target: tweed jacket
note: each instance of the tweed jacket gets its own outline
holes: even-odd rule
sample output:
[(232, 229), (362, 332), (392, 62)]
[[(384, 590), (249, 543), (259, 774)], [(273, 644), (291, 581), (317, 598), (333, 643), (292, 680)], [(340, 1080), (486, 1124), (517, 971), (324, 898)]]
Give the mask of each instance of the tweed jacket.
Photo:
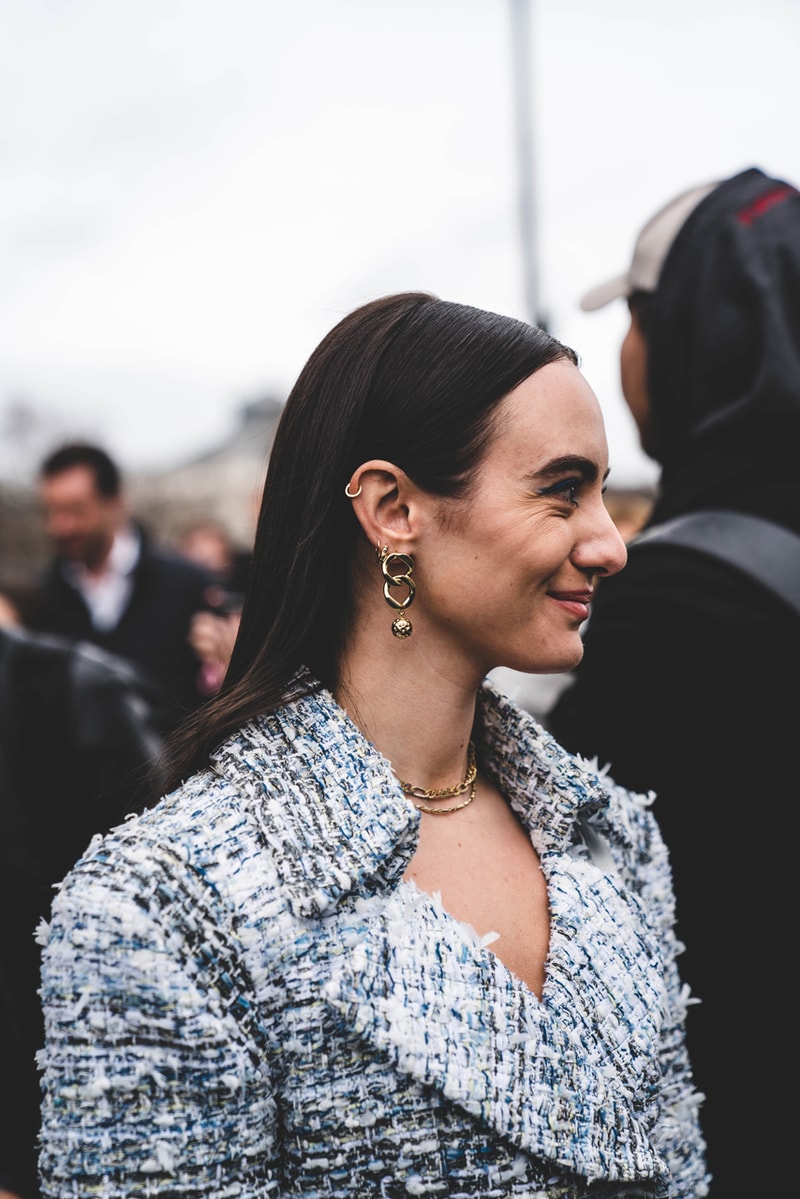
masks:
[[(219, 749), (211, 764), (149, 810), (95, 840), (61, 885), (43, 941), (42, 995), (46, 1025), (41, 1173), (44, 1196), (334, 1197), (465, 1197), (700, 1196), (706, 1193), (704, 1150), (683, 1033), (687, 996), (678, 978), (669, 861), (645, 797), (618, 789), (586, 762), (565, 753), (539, 725), (486, 682), (480, 693), (475, 731), (479, 761), (507, 796), (540, 856), (549, 891), (551, 934), (542, 1001), (503, 965), (483, 938), (403, 877), (417, 842), (420, 815), (402, 792), (388, 763), (323, 689), (246, 725)], [(605, 861), (594, 860), (586, 845), (601, 839)]]

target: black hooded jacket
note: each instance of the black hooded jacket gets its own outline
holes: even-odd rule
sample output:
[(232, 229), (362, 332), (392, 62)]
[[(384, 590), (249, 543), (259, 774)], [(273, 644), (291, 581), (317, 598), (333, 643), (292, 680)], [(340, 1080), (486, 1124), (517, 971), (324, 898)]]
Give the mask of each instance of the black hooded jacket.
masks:
[(800, 426), (800, 192), (752, 167), (719, 186), (695, 209), (678, 234), (667, 257), (652, 303), (648, 329), (648, 381), (654, 436), (653, 455), (662, 466), (658, 500), (650, 523), (702, 507), (728, 508), (765, 516), (800, 532), (800, 492), (797, 457)]
[[(601, 582), (585, 632), (585, 657), (546, 720), (563, 745), (608, 765), (616, 782), (657, 794), (654, 809), (671, 852), (677, 902), (678, 930), (686, 945), (682, 974), (702, 1003), (688, 1010), (689, 1045), (698, 1085), (708, 1096), (702, 1112), (714, 1182), (710, 1195), (781, 1193), (789, 1178), (769, 1147), (781, 1141), (778, 1095), (785, 1030), (791, 1027), (788, 918), (797, 868), (789, 827), (800, 786), (795, 750), (800, 722), (800, 620), (789, 606), (739, 569), (694, 550), (633, 544), (625, 570)], [(691, 214), (669, 250), (647, 320), (648, 386), (653, 422), (653, 453), (663, 469), (649, 526), (707, 507), (760, 515), (800, 533), (800, 195), (792, 185), (751, 168), (719, 185)]]

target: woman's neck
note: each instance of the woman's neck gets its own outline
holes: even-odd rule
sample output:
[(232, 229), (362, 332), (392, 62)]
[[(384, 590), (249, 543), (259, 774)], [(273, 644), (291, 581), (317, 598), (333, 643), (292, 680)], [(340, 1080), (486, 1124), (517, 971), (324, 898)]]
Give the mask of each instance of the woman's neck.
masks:
[(411, 645), (387, 646), (385, 652), (375, 652), (374, 644), (361, 654), (356, 646), (349, 649), (341, 666), (335, 698), (365, 735), (391, 763), (396, 775), (427, 788), (446, 787), (458, 781), (464, 774), (468, 744), (472, 735), (479, 677), (460, 677), (451, 665), (448, 671), (420, 646), (414, 653)]

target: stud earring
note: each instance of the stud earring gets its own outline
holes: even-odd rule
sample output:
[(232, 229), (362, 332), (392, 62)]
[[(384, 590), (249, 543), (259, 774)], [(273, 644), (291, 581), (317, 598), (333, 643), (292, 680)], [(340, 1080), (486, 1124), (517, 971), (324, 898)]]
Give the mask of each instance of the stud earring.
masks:
[[(384, 580), (383, 589), (384, 598), (389, 606), (399, 613), (393, 621), (391, 627), (393, 635), (399, 639), (407, 639), (412, 634), (412, 625), (405, 615), (405, 611), (414, 600), (416, 588), (411, 576), (414, 568), (413, 558), (409, 554), (398, 552), (390, 552), (388, 546), (377, 545), (376, 552)], [(407, 594), (401, 601), (391, 594), (391, 587), (407, 587)], [(390, 566), (398, 562), (405, 570), (398, 573), (396, 565), (393, 571)]]

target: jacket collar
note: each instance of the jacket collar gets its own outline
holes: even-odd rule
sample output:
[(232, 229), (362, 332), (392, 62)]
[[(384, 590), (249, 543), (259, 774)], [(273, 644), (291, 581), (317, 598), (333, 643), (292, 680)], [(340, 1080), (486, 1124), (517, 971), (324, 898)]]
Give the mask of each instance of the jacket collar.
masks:
[[(248, 724), (212, 756), (213, 769), (252, 796), (276, 843), (279, 865), (296, 916), (319, 915), (331, 909), (346, 892), (389, 888), (400, 880), (416, 847), (420, 814), (403, 793), (387, 759), (370, 743), (330, 694), (312, 681), (315, 690)], [(479, 761), (506, 795), (540, 853), (566, 850), (579, 839), (578, 820), (603, 814), (610, 798), (607, 790), (589, 764), (567, 754), (549, 734), (487, 681), (479, 693), (475, 733)], [(305, 671), (298, 678), (305, 686), (309, 677)], [(624, 829), (615, 834), (625, 840)]]
[[(402, 792), (388, 763), (326, 691), (318, 689), (255, 721), (219, 749), (212, 768), (252, 799), (252, 811), (273, 854), (291, 910), (299, 918), (333, 917), (340, 944), (320, 982), (325, 1000), (343, 1023), (420, 1084), (429, 1085), (522, 1150), (590, 1178), (646, 1179), (664, 1172), (648, 1138), (654, 1110), (633, 1104), (630, 1095), (656, 1095), (657, 1061), (643, 1046), (655, 1044), (663, 999), (657, 951), (642, 953), (639, 925), (625, 927), (618, 915), (625, 902), (589, 861), (575, 861), (573, 871), (549, 879), (553, 925), (551, 953), (556, 976), (540, 1001), (491, 953), (473, 930), (442, 913), (440, 899), (399, 883), (416, 846), (420, 815)], [(627, 832), (609, 820), (610, 793), (590, 765), (567, 755), (545, 731), (487, 683), (479, 696), (475, 733), (480, 763), (502, 786), (543, 858), (571, 851), (578, 839), (578, 819), (604, 820), (609, 835), (625, 841)], [(627, 972), (619, 987), (631, 993), (603, 1021), (599, 1012), (608, 999), (608, 944), (620, 945)], [(570, 949), (572, 924), (594, 920), (597, 943)], [(487, 1006), (484, 995), (497, 995), (497, 1002)], [(599, 1035), (586, 1036), (600, 1021)]]
[[(469, 926), (445, 916), (438, 896), (427, 896), (410, 885), (388, 895), (360, 901), (347, 925), (346, 948), (337, 955), (323, 994), (340, 1019), (402, 1073), (437, 1092), (523, 1151), (585, 1177), (643, 1180), (664, 1174), (664, 1164), (649, 1139), (656, 1113), (659, 1070), (656, 1053), (642, 1048), (656, 1045), (663, 1001), (660, 972), (642, 959), (637, 927), (619, 929), (598, 910), (591, 913), (598, 941), (606, 942), (598, 957), (607, 955), (609, 936), (620, 932), (618, 950), (627, 976), (612, 980), (605, 961), (598, 966), (595, 947), (582, 943), (579, 964), (567, 945), (556, 949), (568, 962), (555, 970), (540, 1002), (500, 961)], [(595, 867), (576, 863), (577, 884), (559, 896), (561, 936), (587, 916), (586, 887), (597, 888)], [(609, 980), (620, 985), (614, 1004), (608, 1002)]]

